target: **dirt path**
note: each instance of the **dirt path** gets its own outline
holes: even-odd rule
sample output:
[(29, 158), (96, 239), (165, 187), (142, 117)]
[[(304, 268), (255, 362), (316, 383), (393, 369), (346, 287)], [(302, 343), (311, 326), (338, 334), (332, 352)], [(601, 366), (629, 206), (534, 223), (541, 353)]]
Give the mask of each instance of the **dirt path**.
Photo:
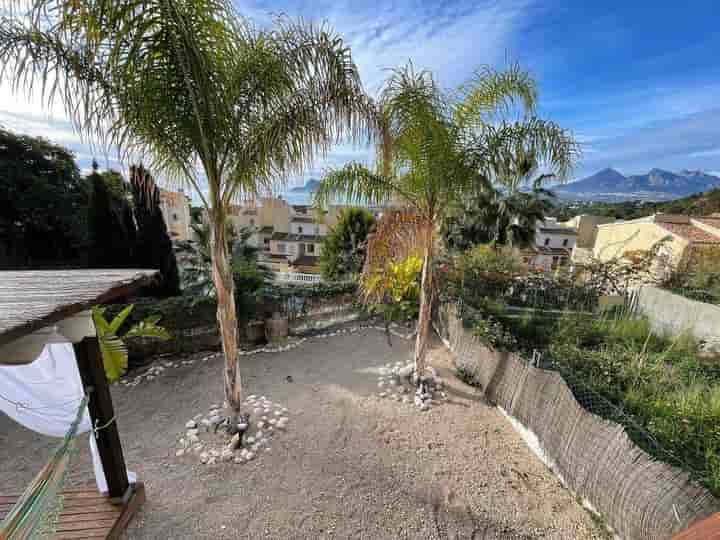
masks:
[[(173, 370), (133, 388), (113, 387), (113, 391), (127, 462), (146, 484), (148, 501), (127, 532), (130, 539), (210, 538), (215, 539), (469, 539), (581, 539), (604, 538), (587, 513), (532, 454), (498, 411), (484, 404), (479, 393), (450, 376), (448, 352), (437, 342), (430, 359), (449, 383), (450, 401), (421, 414), (412, 406), (377, 397), (377, 368), (386, 363), (408, 360), (412, 344), (396, 338), (390, 348), (381, 332), (369, 330), (352, 335), (309, 341), (298, 349), (278, 354), (261, 354), (243, 358), (244, 387), (290, 408), (289, 431), (275, 438), (270, 452), (247, 464), (222, 463), (204, 467), (191, 457), (175, 458), (175, 443), (187, 420), (219, 400), (221, 389), (221, 358)], [(3, 487), (20, 488), (33, 476), (53, 442), (22, 430), (3, 417), (0, 421), (0, 470)], [(84, 451), (69, 480), (74, 483), (87, 481), (87, 457)]]

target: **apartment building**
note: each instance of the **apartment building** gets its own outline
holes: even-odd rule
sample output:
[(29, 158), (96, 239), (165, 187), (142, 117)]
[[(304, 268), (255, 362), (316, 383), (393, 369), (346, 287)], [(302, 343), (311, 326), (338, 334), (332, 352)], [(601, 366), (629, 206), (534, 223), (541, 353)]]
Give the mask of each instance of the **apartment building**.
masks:
[(319, 274), (319, 258), (322, 247), (323, 238), (337, 221), (339, 207), (330, 207), (321, 217), (308, 205), (291, 205), (285, 200), (279, 197), (266, 197), (232, 209), (231, 214), (231, 221), (236, 228), (247, 227), (255, 231), (250, 241), (261, 248), (261, 260), (274, 271)]
[(523, 250), (522, 255), (529, 268), (536, 271), (551, 272), (568, 265), (577, 240), (578, 230), (570, 224), (559, 222), (554, 218), (547, 218), (543, 221), (539, 221), (536, 225), (535, 236), (535, 243), (531, 248)]
[(173, 242), (190, 240), (191, 236), (190, 231), (191, 220), (190, 207), (190, 198), (185, 194), (181, 188), (178, 192), (160, 189), (160, 209), (162, 214), (170, 237)]

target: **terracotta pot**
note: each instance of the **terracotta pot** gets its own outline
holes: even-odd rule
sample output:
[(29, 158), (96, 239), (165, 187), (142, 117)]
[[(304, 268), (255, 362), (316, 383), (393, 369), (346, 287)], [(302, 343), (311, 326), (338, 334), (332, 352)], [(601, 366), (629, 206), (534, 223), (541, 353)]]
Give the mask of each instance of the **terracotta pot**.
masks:
[(279, 312), (274, 312), (271, 318), (265, 320), (265, 333), (267, 340), (270, 344), (276, 344), (284, 342), (288, 336), (288, 316), (282, 316)]
[(249, 343), (256, 344), (264, 341), (265, 337), (265, 323), (262, 321), (254, 320), (248, 322), (245, 328), (246, 337)]

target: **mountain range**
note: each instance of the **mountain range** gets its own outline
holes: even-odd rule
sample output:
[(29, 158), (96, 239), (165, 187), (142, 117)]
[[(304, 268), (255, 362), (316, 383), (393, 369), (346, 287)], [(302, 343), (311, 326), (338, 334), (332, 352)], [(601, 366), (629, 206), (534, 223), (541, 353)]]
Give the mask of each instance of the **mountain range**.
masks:
[(289, 191), (292, 193), (311, 193), (317, 190), (320, 184), (319, 180), (312, 178), (306, 182), (304, 186), (300, 186), (292, 188)]
[(556, 186), (552, 189), (560, 199), (615, 202), (629, 200), (668, 201), (720, 187), (720, 177), (700, 171), (683, 170), (679, 172), (672, 172), (656, 168), (652, 169), (646, 174), (625, 176), (613, 168), (607, 168), (580, 180), (563, 185)]

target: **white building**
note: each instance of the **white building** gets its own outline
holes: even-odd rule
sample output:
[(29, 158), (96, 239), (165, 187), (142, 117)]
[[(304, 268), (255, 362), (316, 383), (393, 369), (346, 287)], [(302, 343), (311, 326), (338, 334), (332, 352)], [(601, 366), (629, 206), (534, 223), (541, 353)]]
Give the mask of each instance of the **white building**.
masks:
[(551, 272), (565, 266), (569, 263), (571, 255), (576, 243), (578, 233), (576, 228), (566, 223), (559, 222), (554, 218), (546, 218), (545, 221), (536, 223), (535, 238), (535, 245), (523, 253), (526, 262), (531, 270), (546, 272)]
[(173, 242), (186, 241), (190, 239), (190, 226), (191, 222), (190, 207), (190, 198), (184, 194), (182, 189), (176, 192), (163, 189), (160, 189), (160, 201), (159, 205), (170, 237)]

